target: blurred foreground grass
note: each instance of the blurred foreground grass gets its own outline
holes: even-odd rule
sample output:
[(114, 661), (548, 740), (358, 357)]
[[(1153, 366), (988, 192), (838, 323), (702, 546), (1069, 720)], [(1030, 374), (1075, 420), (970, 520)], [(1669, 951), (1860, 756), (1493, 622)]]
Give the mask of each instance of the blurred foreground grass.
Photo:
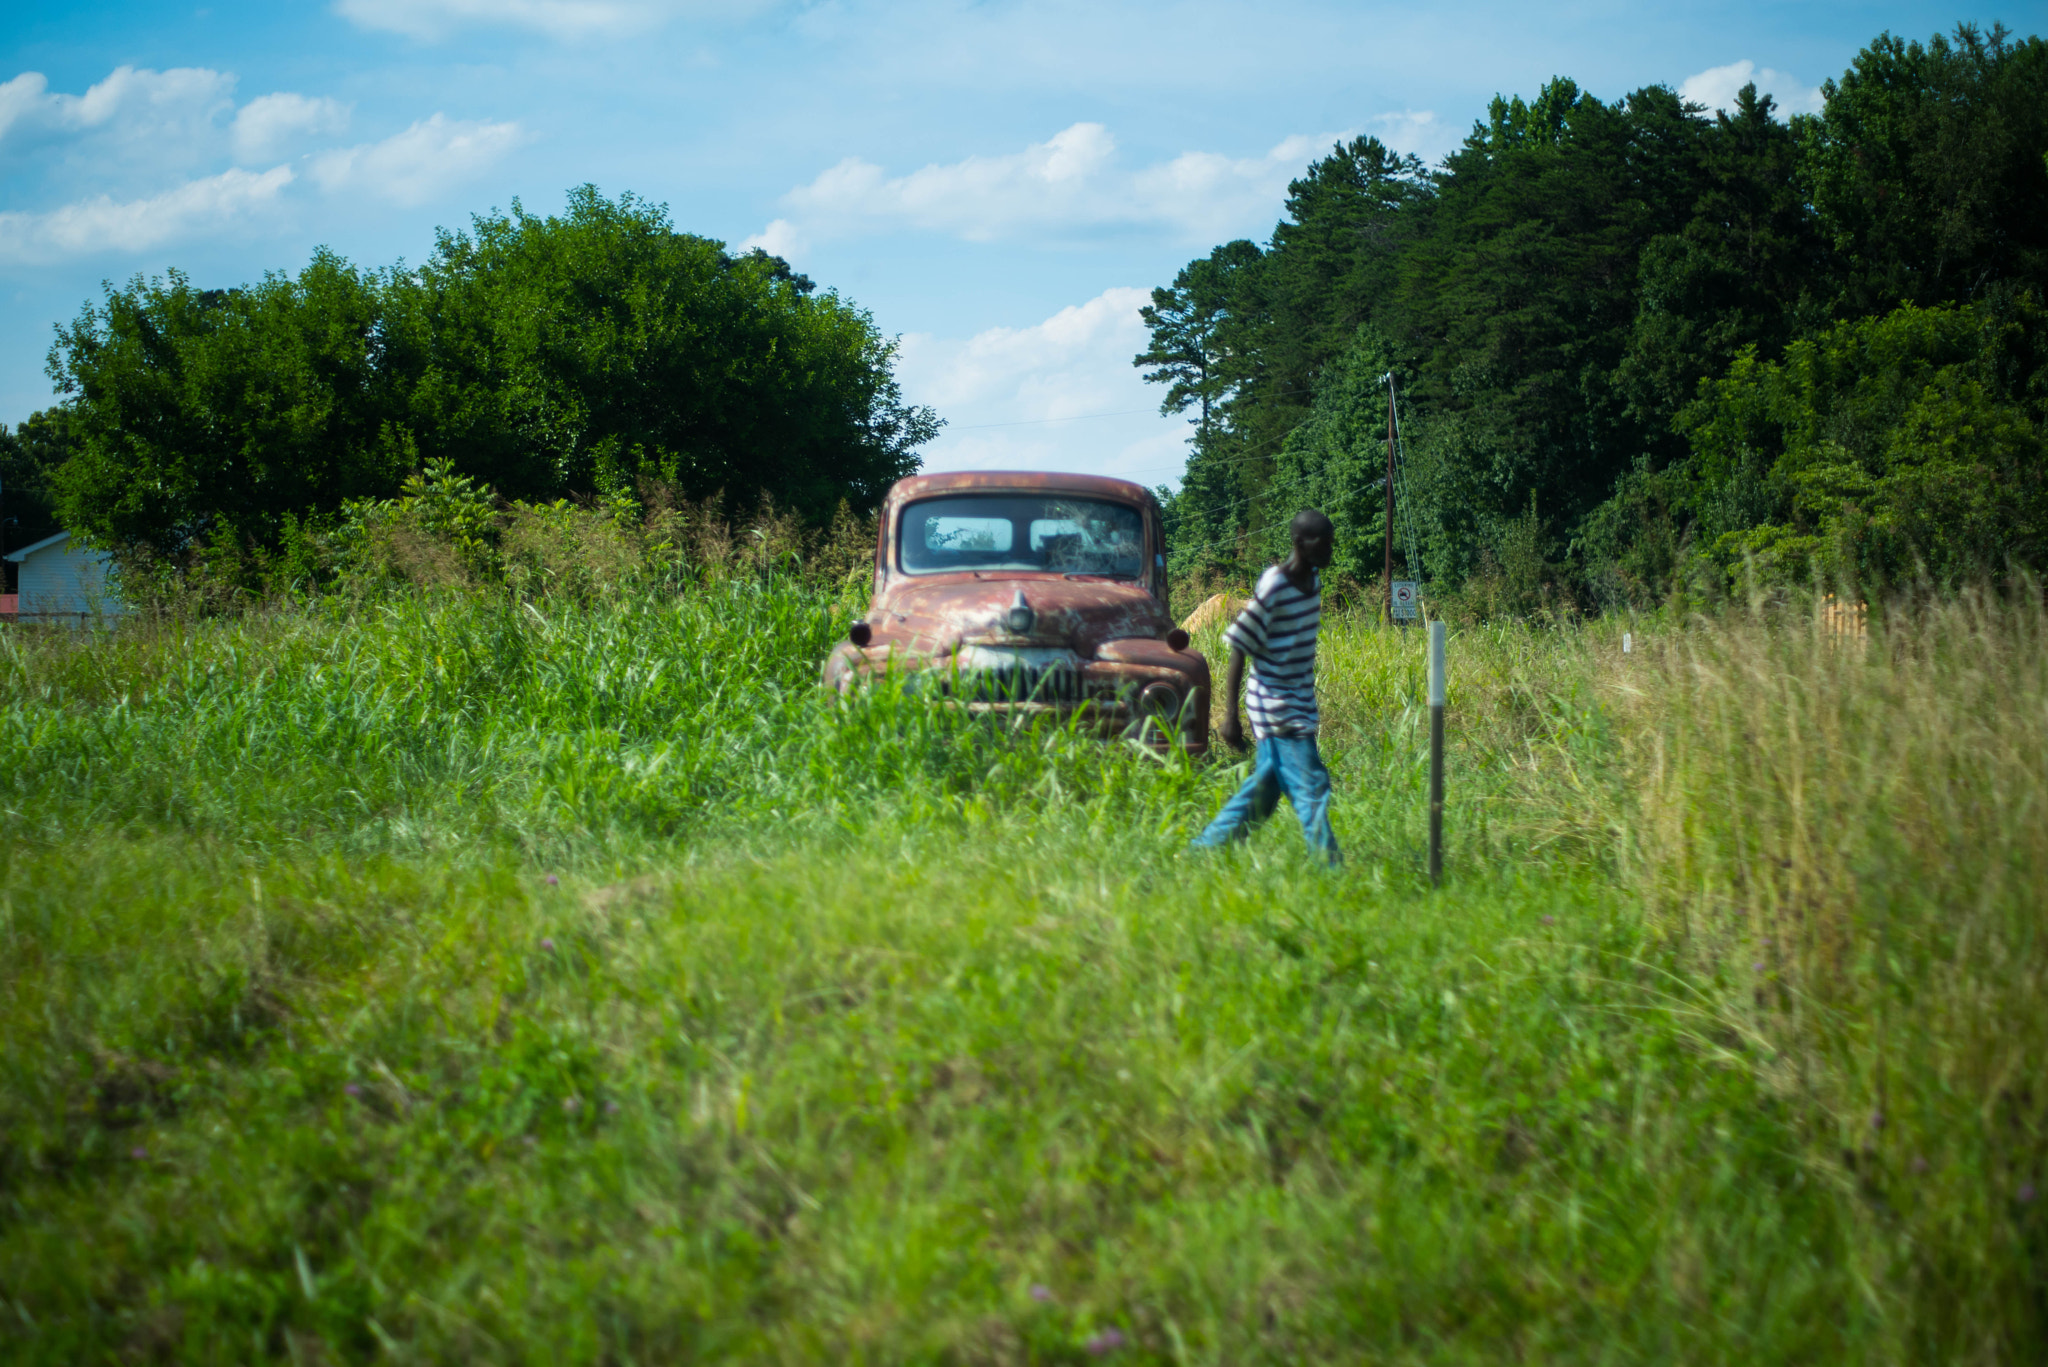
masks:
[(839, 702), (811, 683), (846, 609), (799, 585), (732, 582), (595, 606), (429, 597), (91, 637), (0, 637), (0, 1354), (21, 1361), (1149, 1361), (2035, 1361), (2048, 1331), (2048, 1084), (2048, 647), (2040, 608), (1972, 599), (1893, 615), (1863, 644), (1769, 612), (1621, 631), (1482, 628), (1453, 635), (1450, 877), (1436, 893), (1420, 879), (1424, 762), (1419, 638), (1334, 621), (1321, 672), (1344, 871), (1310, 868), (1286, 810), (1245, 850), (1203, 861), (1181, 851), (1239, 775), (1049, 733), (1009, 736), (887, 691)]

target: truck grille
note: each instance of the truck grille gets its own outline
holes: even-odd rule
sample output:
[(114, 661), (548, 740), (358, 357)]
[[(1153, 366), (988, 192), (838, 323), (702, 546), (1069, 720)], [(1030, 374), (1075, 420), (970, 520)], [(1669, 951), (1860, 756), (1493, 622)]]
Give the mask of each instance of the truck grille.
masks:
[(924, 673), (923, 685), (939, 695), (958, 701), (997, 703), (1006, 702), (1075, 703), (1086, 697), (1083, 673), (1078, 658), (1069, 650), (1055, 648), (962, 646), (950, 660), (937, 662)]

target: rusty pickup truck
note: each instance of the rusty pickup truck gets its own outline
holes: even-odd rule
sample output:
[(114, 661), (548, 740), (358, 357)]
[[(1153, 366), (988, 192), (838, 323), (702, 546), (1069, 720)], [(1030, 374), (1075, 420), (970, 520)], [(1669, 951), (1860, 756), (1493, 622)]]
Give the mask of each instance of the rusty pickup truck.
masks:
[(881, 507), (871, 606), (823, 664), (825, 685), (843, 691), (887, 671), (947, 703), (1016, 719), (1070, 719), (1105, 737), (1127, 736), (1200, 754), (1208, 748), (1211, 679), (1207, 662), (1169, 618), (1162, 524), (1154, 495), (1136, 483), (1096, 476), (1040, 473), (964, 472), (910, 477), (895, 484)]

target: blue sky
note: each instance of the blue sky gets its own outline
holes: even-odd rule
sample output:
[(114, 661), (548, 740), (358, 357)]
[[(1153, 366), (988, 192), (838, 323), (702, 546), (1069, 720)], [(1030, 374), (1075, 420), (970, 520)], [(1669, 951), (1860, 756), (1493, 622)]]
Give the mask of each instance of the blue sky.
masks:
[(899, 370), (910, 398), (934, 405), (950, 425), (926, 455), (931, 468), (1056, 468), (1174, 482), (1186, 433), (1128, 363), (1145, 339), (1135, 310), (1186, 261), (1228, 237), (1269, 235), (1290, 178), (1339, 135), (1367, 131), (1434, 161), (1453, 147), (1495, 92), (1530, 94), (1557, 73), (1606, 98), (1658, 82), (1718, 104), (1749, 76), (1796, 110), (1882, 29), (1921, 39), (1965, 19), (2037, 30), (2035, 8), (1978, 13), (1910, 3), (1632, 4), (1171, 4), (717, 0), (350, 0), (303, 6), (214, 2), (207, 5), (13, 3), (0, 26), (0, 421), (16, 422), (52, 398), (42, 366), (53, 328), (98, 295), (100, 282), (179, 268), (207, 286), (300, 267), (317, 244), (369, 266), (426, 257), (436, 228), (514, 200), (550, 212), (582, 181), (667, 203), (677, 227), (741, 245), (764, 244), (867, 309), (903, 346)]

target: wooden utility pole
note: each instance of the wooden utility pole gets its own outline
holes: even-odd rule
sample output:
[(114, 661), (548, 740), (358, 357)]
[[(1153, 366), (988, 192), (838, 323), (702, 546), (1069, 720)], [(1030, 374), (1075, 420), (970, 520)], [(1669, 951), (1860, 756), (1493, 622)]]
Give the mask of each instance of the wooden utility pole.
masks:
[(1391, 624), (1394, 620), (1391, 531), (1394, 518), (1394, 479), (1395, 433), (1393, 377), (1390, 370), (1386, 376), (1389, 402), (1383, 547), (1384, 551), (1384, 590), (1387, 618)]

